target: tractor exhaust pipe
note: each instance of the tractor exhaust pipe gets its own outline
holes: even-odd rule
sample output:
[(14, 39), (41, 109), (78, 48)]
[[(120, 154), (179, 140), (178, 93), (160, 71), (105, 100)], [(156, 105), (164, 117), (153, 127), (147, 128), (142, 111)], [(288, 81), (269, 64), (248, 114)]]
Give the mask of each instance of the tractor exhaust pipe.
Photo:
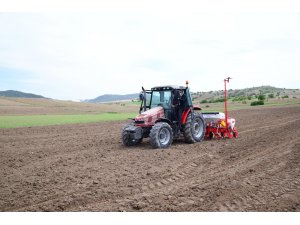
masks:
[(141, 92), (140, 97), (139, 95), (141, 102), (142, 100), (139, 113), (140, 115), (143, 110), (145, 113), (146, 109), (146, 91), (142, 85), (142, 89), (143, 95)]

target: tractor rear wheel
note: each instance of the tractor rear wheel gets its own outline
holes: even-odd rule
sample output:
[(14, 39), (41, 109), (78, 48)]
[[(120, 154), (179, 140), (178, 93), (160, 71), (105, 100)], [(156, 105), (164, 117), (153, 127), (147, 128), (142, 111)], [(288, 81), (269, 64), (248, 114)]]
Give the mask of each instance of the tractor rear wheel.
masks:
[(127, 130), (129, 127), (134, 126), (134, 125), (130, 123), (131, 124), (127, 124), (123, 127), (122, 132), (122, 141), (125, 146), (133, 146), (138, 144), (142, 142), (142, 138), (138, 140), (136, 140), (132, 138), (131, 137)]
[(205, 128), (206, 130), (204, 119), (202, 115), (198, 113), (196, 113), (195, 112), (193, 120), (191, 114), (188, 115), (185, 126), (184, 127), (184, 132), (183, 132), (185, 140), (188, 143), (192, 143), (199, 142), (203, 140), (205, 135)]
[(150, 132), (150, 142), (152, 147), (155, 148), (167, 148), (172, 144), (173, 140), (173, 132), (171, 127), (168, 123), (162, 122), (157, 122), (152, 128)]

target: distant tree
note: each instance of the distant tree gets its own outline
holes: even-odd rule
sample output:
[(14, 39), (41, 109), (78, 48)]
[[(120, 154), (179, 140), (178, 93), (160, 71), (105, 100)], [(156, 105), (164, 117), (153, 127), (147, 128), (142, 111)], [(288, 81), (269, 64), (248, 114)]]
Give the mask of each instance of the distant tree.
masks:
[(240, 90), (237, 94), (237, 96), (245, 96), (245, 92), (241, 91)]
[(272, 93), (267, 96), (270, 98), (274, 98), (274, 94)]
[(266, 98), (266, 96), (262, 94), (261, 93), (258, 97), (258, 100), (264, 101)]
[(232, 99), (233, 102), (240, 101), (238, 102), (245, 101), (247, 98), (244, 96), (240, 96), (242, 97), (236, 97)]
[(250, 106), (251, 104), (251, 106), (264, 105), (264, 101), (263, 100), (260, 100), (258, 101), (251, 102)]
[(288, 97), (290, 96), (286, 95), (281, 98), (290, 98)]

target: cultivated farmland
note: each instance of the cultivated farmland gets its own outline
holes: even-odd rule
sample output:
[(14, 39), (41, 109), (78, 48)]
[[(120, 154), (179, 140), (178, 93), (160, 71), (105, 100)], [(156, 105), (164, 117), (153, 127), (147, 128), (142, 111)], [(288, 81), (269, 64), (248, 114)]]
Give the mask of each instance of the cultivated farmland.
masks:
[[(0, 129), (0, 211), (300, 211), (300, 104), (278, 106), (250, 107), (229, 112), (237, 121), (239, 135), (238, 139), (205, 141), (190, 145), (179, 139), (167, 150), (152, 150), (147, 138), (138, 146), (129, 148), (121, 145), (120, 132), (125, 121), (104, 122), (62, 125)], [(123, 112), (138, 111), (135, 104), (105, 106), (90, 104), (82, 106), (79, 102), (59, 107), (60, 102), (50, 107), (48, 103), (43, 106), (30, 106), (31, 102), (20, 100), (17, 106), (5, 99), (6, 107), (0, 107), (1, 115), (30, 115), (43, 113), (50, 114), (66, 114), (87, 112), (91, 114), (116, 111), (123, 108)]]

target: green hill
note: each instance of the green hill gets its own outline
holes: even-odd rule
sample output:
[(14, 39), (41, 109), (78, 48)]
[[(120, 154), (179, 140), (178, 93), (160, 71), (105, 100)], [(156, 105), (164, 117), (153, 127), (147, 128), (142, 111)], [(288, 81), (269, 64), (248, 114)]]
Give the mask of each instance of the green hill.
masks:
[(98, 97), (94, 99), (84, 100), (84, 102), (97, 103), (112, 102), (119, 101), (123, 101), (136, 99), (140, 96), (139, 95), (137, 92), (136, 94), (118, 95), (109, 95), (109, 94), (98, 96)]
[(5, 91), (0, 91), (0, 96), (7, 97), (25, 98), (46, 98), (43, 96), (30, 93), (26, 93), (18, 91), (12, 90), (9, 90)]
[[(298, 89), (292, 89), (280, 88), (269, 86), (259, 86), (261, 87), (256, 87), (240, 89), (233, 90), (231, 89), (228, 90), (228, 97), (232, 99), (246, 98), (250, 97), (254, 98), (260, 95), (265, 95), (266, 97), (275, 98), (300, 98), (300, 90)], [(219, 91), (202, 92), (192, 93), (193, 100), (196, 101), (216, 101), (220, 100), (221, 102), (224, 97), (224, 91), (222, 90), (217, 90)]]

